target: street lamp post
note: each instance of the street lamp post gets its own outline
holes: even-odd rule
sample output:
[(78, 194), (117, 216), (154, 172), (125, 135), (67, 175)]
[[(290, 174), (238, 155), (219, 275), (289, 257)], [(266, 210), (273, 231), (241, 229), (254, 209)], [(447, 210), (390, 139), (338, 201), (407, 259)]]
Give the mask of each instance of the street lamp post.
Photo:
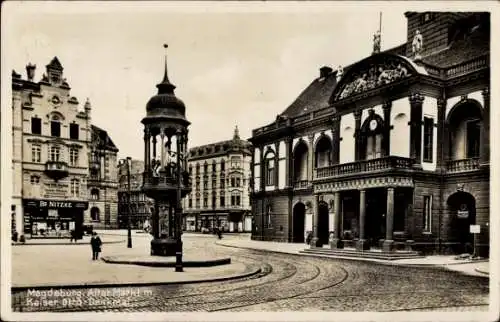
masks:
[(128, 231), (127, 234), (128, 238), (127, 239), (127, 248), (132, 248), (131, 224), (131, 194), (130, 179), (130, 175), (131, 157), (127, 157), (126, 159), (127, 167), (127, 179), (128, 199), (128, 210), (127, 227)]

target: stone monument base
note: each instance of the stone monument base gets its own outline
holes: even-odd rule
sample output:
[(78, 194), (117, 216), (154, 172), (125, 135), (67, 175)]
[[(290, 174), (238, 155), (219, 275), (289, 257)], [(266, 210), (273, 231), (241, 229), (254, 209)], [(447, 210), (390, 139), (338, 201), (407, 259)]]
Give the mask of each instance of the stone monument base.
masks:
[[(176, 255), (177, 243), (176, 239), (166, 237), (168, 238), (163, 238), (153, 239), (151, 242), (151, 255), (154, 256), (174, 256)], [(181, 248), (182, 246), (182, 241), (181, 243)]]

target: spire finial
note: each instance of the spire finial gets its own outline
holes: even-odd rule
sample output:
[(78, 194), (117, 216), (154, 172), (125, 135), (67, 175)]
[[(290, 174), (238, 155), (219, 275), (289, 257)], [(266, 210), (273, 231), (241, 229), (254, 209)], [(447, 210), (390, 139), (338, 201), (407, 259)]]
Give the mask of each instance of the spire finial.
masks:
[(163, 79), (161, 83), (157, 85), (158, 91), (159, 89), (159, 94), (168, 93), (173, 93), (174, 88), (175, 90), (175, 85), (171, 84), (168, 77), (167, 58), (167, 54), (168, 44), (164, 43), (163, 46), (165, 50), (165, 64), (164, 75)]

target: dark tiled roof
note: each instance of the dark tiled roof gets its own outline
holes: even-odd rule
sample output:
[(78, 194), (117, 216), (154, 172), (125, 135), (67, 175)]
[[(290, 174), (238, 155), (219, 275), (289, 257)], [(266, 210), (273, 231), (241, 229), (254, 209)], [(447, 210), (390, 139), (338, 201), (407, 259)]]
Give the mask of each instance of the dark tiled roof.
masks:
[(250, 154), (251, 144), (250, 142), (244, 140), (238, 139), (227, 140), (209, 144), (190, 148), (188, 158), (202, 158), (209, 157), (213, 155), (225, 154), (231, 151), (243, 151), (246, 153)]
[(54, 57), (51, 61), (47, 66), (48, 67), (50, 67), (54, 69), (63, 70), (63, 68), (60, 62), (57, 57)]
[(92, 130), (92, 139), (93, 143), (95, 143), (98, 148), (105, 149), (113, 151), (118, 152), (118, 149), (106, 131), (94, 125), (91, 126)]
[(319, 78), (314, 80), (298, 97), (281, 115), (289, 117), (296, 117), (328, 106), (328, 101), (332, 92), (336, 85), (336, 72), (333, 72), (323, 79)]

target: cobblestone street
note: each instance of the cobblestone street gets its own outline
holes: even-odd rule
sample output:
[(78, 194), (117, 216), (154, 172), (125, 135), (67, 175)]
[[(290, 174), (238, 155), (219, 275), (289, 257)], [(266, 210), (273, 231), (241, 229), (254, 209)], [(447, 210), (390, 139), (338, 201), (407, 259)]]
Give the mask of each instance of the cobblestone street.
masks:
[[(14, 292), (12, 299), (13, 311), (37, 311), (68, 312), (75, 311), (121, 312), (154, 311), (162, 312), (171, 311), (314, 311), (318, 310), (339, 311), (403, 311), (407, 310), (486, 311), (488, 307), (488, 278), (462, 275), (456, 272), (435, 268), (394, 266), (342, 259), (314, 258), (296, 255), (270, 253), (262, 251), (223, 247), (215, 244), (215, 236), (189, 236), (185, 242), (188, 249), (202, 249), (207, 252), (229, 255), (233, 261), (251, 265), (259, 264), (262, 270), (259, 275), (235, 280), (194, 284), (127, 287), (53, 289), (68, 293), (43, 297), (43, 291), (38, 292), (33, 289)], [(137, 237), (134, 241), (134, 247), (139, 249), (147, 244), (149, 238)], [(109, 252), (123, 248), (124, 244), (109, 245)], [(129, 265), (104, 264), (119, 270)]]

